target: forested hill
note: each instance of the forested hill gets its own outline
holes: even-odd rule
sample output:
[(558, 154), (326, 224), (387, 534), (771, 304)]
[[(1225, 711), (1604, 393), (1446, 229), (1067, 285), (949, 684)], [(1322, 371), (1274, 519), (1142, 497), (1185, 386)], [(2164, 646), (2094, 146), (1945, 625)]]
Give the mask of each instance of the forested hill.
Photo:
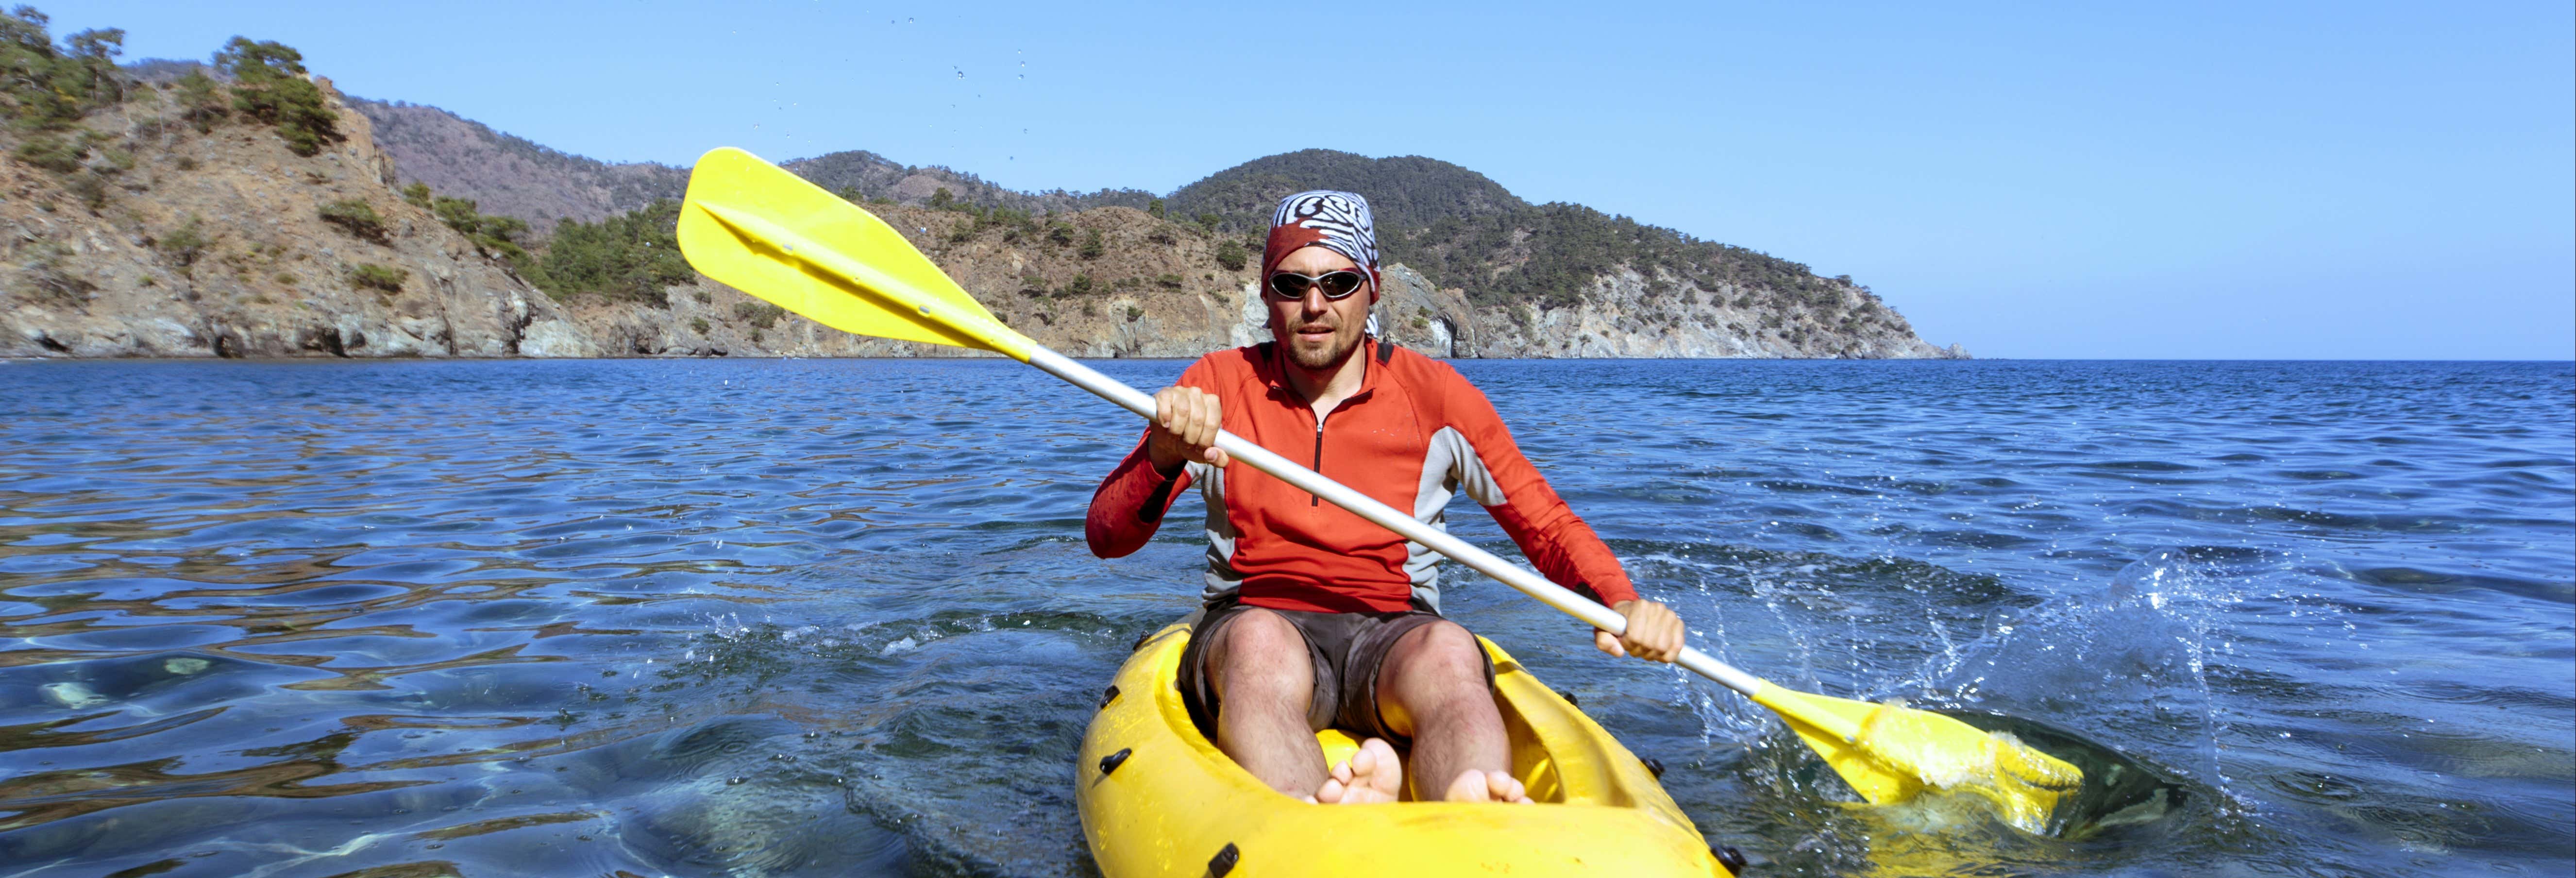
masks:
[(1713, 291), (1723, 285), (1771, 290), (1795, 296), (1821, 296), (1850, 280), (1819, 278), (1805, 265), (1744, 248), (1698, 240), (1681, 233), (1569, 203), (1529, 204), (1482, 174), (1448, 162), (1416, 156), (1377, 159), (1332, 150), (1312, 149), (1261, 158), (1220, 172), (1176, 191), (1169, 200), (1181, 215), (1213, 214), (1223, 228), (1256, 231), (1265, 227), (1278, 198), (1305, 189), (1328, 188), (1360, 192), (1369, 198), (1377, 219), (1380, 244), (1389, 260), (1407, 263), (1443, 285), (1459, 285), (1473, 303), (1536, 301), (1553, 308), (1573, 305), (1593, 279), (1626, 269), (1647, 275), (1664, 274), (1666, 283)]

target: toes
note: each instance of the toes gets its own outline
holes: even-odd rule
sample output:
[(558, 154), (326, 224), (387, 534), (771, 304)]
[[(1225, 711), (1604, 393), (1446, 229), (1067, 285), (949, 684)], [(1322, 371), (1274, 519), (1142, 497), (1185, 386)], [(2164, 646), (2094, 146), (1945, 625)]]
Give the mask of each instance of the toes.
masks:
[(1487, 781), (1482, 771), (1468, 770), (1457, 777), (1444, 792), (1443, 799), (1450, 802), (1481, 802), (1490, 800)]
[(1533, 801), (1527, 795), (1525, 786), (1506, 772), (1470, 770), (1461, 774), (1443, 793), (1443, 800), (1453, 802), (1504, 802), (1527, 805)]
[(1367, 787), (1391, 801), (1401, 791), (1402, 771), (1399, 759), (1389, 744), (1382, 740), (1372, 738), (1364, 741), (1350, 763), (1358, 785)]

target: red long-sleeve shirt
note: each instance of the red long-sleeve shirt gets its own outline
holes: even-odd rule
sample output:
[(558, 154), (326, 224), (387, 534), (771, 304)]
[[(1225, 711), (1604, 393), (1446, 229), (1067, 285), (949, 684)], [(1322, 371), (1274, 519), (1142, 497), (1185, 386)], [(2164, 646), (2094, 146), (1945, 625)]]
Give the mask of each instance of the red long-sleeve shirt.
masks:
[[(1484, 394), (1445, 364), (1374, 340), (1367, 342), (1364, 384), (1318, 423), (1311, 406), (1288, 386), (1272, 343), (1211, 353), (1187, 368), (1178, 383), (1213, 393), (1221, 400), (1224, 428), (1445, 531), (1444, 509), (1453, 494), (1462, 491), (1486, 507), (1541, 573), (1551, 580), (1610, 605), (1636, 596), (1615, 556), (1523, 456)], [(1212, 467), (1196, 462), (1170, 478), (1153, 468), (1142, 440), (1101, 483), (1090, 506), (1086, 531), (1091, 550), (1104, 559), (1128, 555), (1147, 543), (1181, 490), (1197, 483), (1206, 499), (1209, 548), (1206, 597), (1235, 592), (1248, 606), (1328, 612), (1405, 610), (1417, 601), (1437, 609), (1437, 554), (1375, 524), (1248, 466)]]

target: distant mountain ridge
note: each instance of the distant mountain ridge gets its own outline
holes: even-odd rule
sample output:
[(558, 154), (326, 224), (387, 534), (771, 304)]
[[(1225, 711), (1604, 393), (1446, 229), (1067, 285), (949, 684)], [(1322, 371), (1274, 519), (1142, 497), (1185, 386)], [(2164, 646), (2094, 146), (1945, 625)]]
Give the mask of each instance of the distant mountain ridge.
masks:
[[(483, 211), (525, 219), (543, 235), (562, 217), (590, 223), (644, 207), (657, 200), (681, 198), (686, 188), (688, 169), (648, 162), (612, 163), (565, 153), (432, 106), (349, 97), (348, 104), (373, 122), (380, 146), (394, 158), (404, 179), (422, 181), (441, 193), (476, 200)], [(905, 166), (868, 151), (854, 150), (789, 161), (786, 166), (827, 189), (914, 204), (925, 203), (942, 187), (963, 203), (1039, 212), (1065, 212), (1111, 205), (1144, 208), (1155, 196), (1138, 190), (1106, 190), (1081, 196), (1065, 192), (1025, 193), (990, 183), (974, 175), (945, 168)]]
[(655, 163), (611, 163), (562, 152), (426, 105), (345, 98), (348, 106), (371, 120), (379, 147), (392, 157), (403, 180), (423, 182), (442, 193), (476, 200), (484, 212), (521, 218), (543, 233), (564, 217), (591, 223), (641, 208), (657, 200), (681, 197), (685, 190), (688, 170)]
[[(1738, 355), (1841, 356), (1898, 356), (1886, 345), (1860, 345), (1852, 333), (1914, 336), (1909, 324), (1868, 289), (1845, 277), (1821, 278), (1804, 264), (1568, 203), (1531, 204), (1479, 172), (1420, 155), (1376, 158), (1319, 148), (1257, 158), (1182, 187), (1164, 198), (1167, 217), (1213, 219), (1210, 230), (1255, 253), (1275, 201), (1294, 191), (1326, 187), (1361, 192), (1371, 200), (1387, 260), (1409, 265), (1435, 287), (1456, 288), (1471, 306), (1503, 316), (1518, 331), (1484, 334), (1526, 338), (1523, 355), (1546, 355), (1542, 318), (1561, 309), (1599, 308), (1611, 298), (1642, 298), (1618, 307), (1622, 320), (1664, 318), (1655, 331), (1672, 334), (1679, 316), (1700, 310), (1752, 316), (1712, 328), (1705, 344), (1573, 342), (1572, 350), (1639, 352), (1734, 350)], [(544, 231), (553, 215), (588, 221), (681, 193), (686, 171), (657, 164), (616, 165), (561, 153), (432, 107), (353, 100), (376, 124), (380, 140), (405, 177), (421, 179), (443, 193), (479, 199), (487, 211), (520, 216)], [(926, 206), (945, 189), (951, 203), (1057, 215), (1112, 206), (1146, 208), (1158, 198), (1140, 189), (1031, 193), (1008, 189), (953, 169), (903, 165), (862, 150), (787, 161), (784, 166), (829, 189), (863, 198)], [(1718, 344), (1767, 334), (1776, 341)], [(1619, 338), (1639, 330), (1602, 328)], [(1922, 355), (1965, 356), (1955, 348)]]

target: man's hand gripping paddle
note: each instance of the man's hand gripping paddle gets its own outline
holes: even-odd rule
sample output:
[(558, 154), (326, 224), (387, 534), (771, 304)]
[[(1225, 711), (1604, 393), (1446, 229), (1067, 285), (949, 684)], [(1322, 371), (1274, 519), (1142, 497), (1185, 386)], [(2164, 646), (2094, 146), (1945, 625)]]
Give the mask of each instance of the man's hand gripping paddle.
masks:
[[(820, 323), (855, 334), (988, 350), (1027, 363), (1150, 419), (1156, 413), (1153, 398), (1065, 357), (1004, 325), (885, 222), (823, 189), (736, 148), (720, 148), (703, 155), (693, 172), (678, 226), (678, 241), (689, 263), (709, 277)], [(2073, 766), (2001, 734), (1989, 734), (1946, 716), (1909, 708), (1788, 691), (1687, 647), (1676, 662), (1773, 710), (1866, 800), (1877, 805), (1904, 801), (1928, 789), (1970, 792), (1991, 800), (2011, 823), (2029, 832), (2045, 832), (2055, 806), (2080, 788), (2083, 775)], [(1234, 458), (1469, 566), (1599, 629), (1620, 633), (1625, 620), (1615, 612), (1230, 433), (1221, 433), (1216, 446)]]

